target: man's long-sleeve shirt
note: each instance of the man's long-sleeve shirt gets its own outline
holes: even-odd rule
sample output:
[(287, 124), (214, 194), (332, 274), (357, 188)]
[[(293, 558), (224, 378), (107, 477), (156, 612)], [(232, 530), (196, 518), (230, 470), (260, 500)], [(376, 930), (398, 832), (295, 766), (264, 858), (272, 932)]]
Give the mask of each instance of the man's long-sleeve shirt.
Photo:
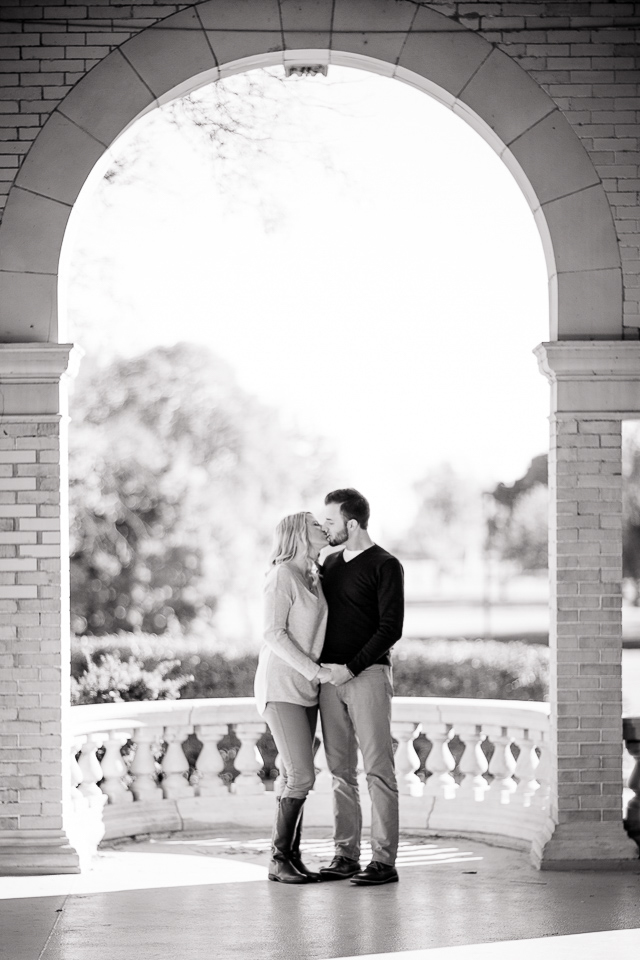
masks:
[(375, 544), (347, 562), (341, 552), (327, 556), (322, 570), (322, 585), (329, 611), (325, 641), (320, 662), (345, 664), (355, 676), (374, 663), (390, 664), (390, 649), (402, 636), (404, 604), (403, 570), (399, 561), (384, 549)]

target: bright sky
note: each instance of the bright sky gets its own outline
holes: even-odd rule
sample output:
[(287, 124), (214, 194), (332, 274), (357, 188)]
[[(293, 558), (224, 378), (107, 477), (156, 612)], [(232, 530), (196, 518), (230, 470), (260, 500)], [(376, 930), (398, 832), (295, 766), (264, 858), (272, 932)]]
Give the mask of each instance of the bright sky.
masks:
[[(77, 340), (88, 351), (136, 353), (155, 344), (191, 340), (204, 343), (232, 364), (242, 385), (281, 410), (289, 421), (329, 436), (341, 461), (331, 485), (355, 485), (371, 499), (377, 537), (410, 519), (413, 506), (411, 484), (443, 461), (487, 486), (515, 480), (547, 445), (548, 388), (530, 351), (548, 336), (546, 269), (534, 218), (510, 173), (479, 135), (441, 104), (397, 81), (332, 66), (328, 78), (303, 82), (336, 109), (310, 108), (301, 142), (285, 144), (260, 181), (261, 196), (275, 215), (266, 220), (253, 205), (228, 202), (201, 151), (149, 115), (145, 119), (155, 162), (153, 174), (144, 184), (86, 188), (76, 206), (65, 254), (72, 262), (70, 277), (89, 276), (91, 282), (71, 283), (66, 291), (71, 339), (79, 318), (83, 324)], [(319, 149), (330, 160), (326, 168), (316, 160)], [(126, 149), (130, 133), (114, 149)]]

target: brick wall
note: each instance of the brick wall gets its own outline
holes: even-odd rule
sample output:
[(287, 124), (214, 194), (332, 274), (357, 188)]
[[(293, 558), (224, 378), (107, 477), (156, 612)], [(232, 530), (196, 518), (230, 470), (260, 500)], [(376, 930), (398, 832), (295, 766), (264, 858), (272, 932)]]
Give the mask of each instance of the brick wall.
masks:
[(622, 763), (621, 718), (621, 579), (622, 529), (621, 426), (619, 420), (589, 420), (566, 417), (553, 421), (550, 466), (550, 491), (557, 524), (551, 523), (550, 535), (555, 542), (556, 559), (551, 571), (551, 585), (557, 599), (557, 625), (550, 638), (553, 666), (552, 697), (557, 704), (558, 779), (558, 823), (620, 821), (621, 812), (620, 779)]
[[(545, 2), (495, 2), (457, 3), (445, 1), (423, 4), (475, 30), (518, 62), (553, 98), (584, 143), (608, 193), (616, 223), (624, 269), (625, 289), (624, 317), (631, 336), (637, 336), (640, 325), (640, 151), (638, 140), (640, 105), (640, 3), (549, 0)], [(191, 4), (88, 0), (50, 5), (34, 0), (25, 0), (21, 4), (0, 3), (0, 215), (19, 164), (46, 118), (70, 89), (100, 59), (141, 30)]]
[(0, 832), (22, 829), (61, 830), (62, 782), (67, 773), (61, 769), (61, 717), (62, 697), (68, 698), (68, 679), (61, 672), (60, 548), (61, 526), (59, 483), (59, 428), (57, 422), (17, 422), (15, 417), (1, 422), (0, 439), (0, 657), (2, 706), (0, 713), (2, 724), (0, 763)]

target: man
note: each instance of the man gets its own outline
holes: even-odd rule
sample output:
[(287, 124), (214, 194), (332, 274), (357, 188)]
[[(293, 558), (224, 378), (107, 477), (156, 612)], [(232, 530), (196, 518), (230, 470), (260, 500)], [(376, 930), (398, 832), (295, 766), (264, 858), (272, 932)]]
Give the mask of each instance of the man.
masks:
[[(371, 540), (367, 530), (370, 511), (368, 502), (356, 489), (348, 488), (330, 492), (325, 499), (326, 513), (323, 529), (331, 546), (344, 545), (343, 551), (328, 555), (323, 566), (322, 583), (329, 610), (325, 642), (320, 660), (331, 672), (331, 682), (323, 683), (320, 692), (320, 711), (326, 757), (333, 780), (335, 858), (329, 866), (320, 870), (323, 880), (349, 879), (356, 885), (378, 885), (399, 880), (395, 865), (398, 842), (398, 795), (391, 734), (392, 687), (390, 649), (401, 638), (404, 612), (403, 569), (398, 560)], [(360, 744), (372, 807), (371, 835), (372, 861), (363, 871), (359, 862), (362, 818), (357, 781), (357, 748)]]

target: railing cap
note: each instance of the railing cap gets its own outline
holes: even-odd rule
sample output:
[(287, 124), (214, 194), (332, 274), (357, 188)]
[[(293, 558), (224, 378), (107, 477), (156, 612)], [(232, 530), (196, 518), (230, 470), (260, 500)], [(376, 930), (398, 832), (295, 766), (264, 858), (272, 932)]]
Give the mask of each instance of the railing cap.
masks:
[[(239, 723), (264, 722), (257, 711), (254, 698), (216, 698), (167, 701), (145, 701), (75, 706), (71, 711), (74, 734), (87, 733), (144, 726), (193, 726), (221, 723), (235, 724)], [(393, 720), (455, 724), (471, 723), (539, 730), (547, 729), (550, 708), (548, 703), (532, 701), (470, 699), (466, 698), (395, 697), (393, 701)]]

